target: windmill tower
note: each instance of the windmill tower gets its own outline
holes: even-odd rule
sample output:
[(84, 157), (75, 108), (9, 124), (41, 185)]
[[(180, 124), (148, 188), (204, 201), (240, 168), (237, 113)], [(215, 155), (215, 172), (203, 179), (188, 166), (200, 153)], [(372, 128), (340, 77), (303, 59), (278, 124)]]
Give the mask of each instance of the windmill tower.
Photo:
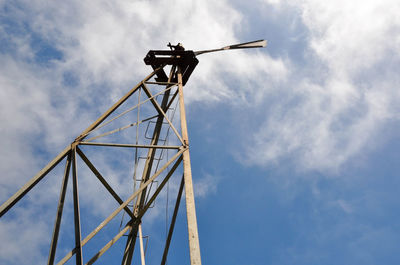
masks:
[[(174, 176), (178, 175), (176, 198), (173, 212), (169, 222), (165, 240), (159, 258), (162, 264), (166, 264), (167, 257), (183, 191), (185, 195), (190, 261), (190, 265), (201, 264), (200, 250), (193, 188), (188, 134), (184, 102), (183, 89), (198, 62), (197, 56), (204, 53), (234, 49), (266, 47), (266, 41), (261, 40), (211, 50), (197, 51), (185, 50), (182, 45), (169, 45), (170, 50), (150, 50), (144, 59), (145, 63), (151, 66), (153, 71), (120, 99), (85, 130), (67, 147), (11, 197), (0, 206), (0, 217), (4, 215), (38, 183), (61, 162), (65, 162), (48, 259), (48, 264), (64, 264), (73, 257), (77, 264), (91, 264), (100, 259), (102, 255), (114, 245), (124, 239), (125, 243), (120, 252), (122, 265), (132, 264), (134, 253), (139, 253), (141, 264), (145, 265), (145, 247), (142, 229), (146, 214)], [(79, 201), (84, 191), (79, 191), (78, 163), (85, 166), (86, 171), (90, 171), (109, 194), (109, 198), (117, 203), (117, 207), (89, 233), (83, 235), (81, 231), (83, 216)], [(133, 191), (124, 197), (117, 192), (107, 177), (102, 174), (99, 166), (90, 159), (88, 154), (94, 155), (100, 149), (104, 152), (117, 149), (127, 149), (133, 159), (132, 165), (133, 177)], [(56, 261), (56, 255), (69, 179), (71, 177), (74, 224), (74, 247), (65, 255)], [(96, 239), (96, 235), (122, 214), (123, 218), (119, 230), (93, 255), (85, 255), (85, 245)], [(139, 240), (139, 250), (135, 250), (138, 242)]]

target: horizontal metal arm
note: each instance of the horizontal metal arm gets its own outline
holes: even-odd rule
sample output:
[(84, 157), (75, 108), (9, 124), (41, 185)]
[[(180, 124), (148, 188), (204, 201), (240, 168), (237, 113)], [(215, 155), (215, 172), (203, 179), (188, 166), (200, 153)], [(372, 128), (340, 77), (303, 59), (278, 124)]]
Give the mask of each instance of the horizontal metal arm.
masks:
[(223, 47), (218, 49), (214, 49), (198, 51), (194, 52), (196, 56), (201, 54), (219, 51), (235, 49), (239, 49), (256, 48), (266, 47), (267, 43), (267, 41), (265, 40), (256, 40), (258, 41), (254, 41), (237, 44)]

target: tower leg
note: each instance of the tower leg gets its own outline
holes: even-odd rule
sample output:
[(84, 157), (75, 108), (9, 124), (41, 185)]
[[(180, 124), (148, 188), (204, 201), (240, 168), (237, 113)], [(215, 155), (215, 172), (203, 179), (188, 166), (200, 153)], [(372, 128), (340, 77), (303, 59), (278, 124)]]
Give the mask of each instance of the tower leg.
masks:
[[(189, 246), (191, 265), (200, 265), (201, 261), (197, 221), (195, 209), (195, 204), (193, 188), (191, 168), (189, 148), (183, 152), (184, 181), (185, 183), (186, 209), (187, 208), (188, 235), (189, 239)], [(178, 82), (179, 98), (180, 114), (181, 122), (182, 138), (184, 143), (188, 148), (189, 145), (187, 127), (185, 110), (184, 103), (183, 93), (182, 74), (180, 69), (178, 69)]]
[(72, 165), (73, 187), (73, 193), (74, 215), (75, 233), (76, 263), (78, 265), (82, 265), (83, 263), (82, 251), (81, 238), (81, 230), (80, 217), (79, 196), (78, 186), (77, 173), (76, 148), (77, 147), (74, 147), (72, 151)]
[(65, 198), (68, 182), (69, 173), (71, 164), (71, 153), (69, 153), (67, 159), (65, 168), (64, 175), (62, 182), (60, 194), (57, 210), (57, 214), (55, 223), (53, 233), (50, 250), (47, 264), (50, 265), (54, 264), (55, 255), (58, 239), (63, 210)]

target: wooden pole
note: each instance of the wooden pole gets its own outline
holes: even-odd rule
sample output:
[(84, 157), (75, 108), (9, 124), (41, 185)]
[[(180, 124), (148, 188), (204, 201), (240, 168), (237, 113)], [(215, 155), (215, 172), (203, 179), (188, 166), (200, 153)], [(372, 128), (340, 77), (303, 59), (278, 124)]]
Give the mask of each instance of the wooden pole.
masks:
[(191, 167), (189, 149), (189, 145), (187, 127), (186, 117), (184, 103), (183, 91), (182, 74), (180, 68), (178, 68), (178, 78), (179, 100), (180, 113), (181, 125), (182, 137), (184, 144), (187, 148), (183, 153), (184, 180), (185, 184), (186, 207), (187, 209), (188, 234), (189, 238), (189, 246), (191, 265), (201, 265), (201, 259), (198, 233), (196, 213), (192, 179)]

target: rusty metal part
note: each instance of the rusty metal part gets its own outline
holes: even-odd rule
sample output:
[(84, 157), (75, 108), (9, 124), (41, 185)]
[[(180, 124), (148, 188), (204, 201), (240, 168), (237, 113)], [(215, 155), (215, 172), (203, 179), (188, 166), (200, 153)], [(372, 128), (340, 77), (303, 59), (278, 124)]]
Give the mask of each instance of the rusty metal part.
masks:
[[(183, 78), (183, 85), (185, 85), (198, 63), (199, 62), (194, 52), (190, 50), (150, 50), (144, 59), (145, 65), (151, 65), (153, 69), (156, 69), (163, 65), (171, 65), (175, 66), (180, 67), (182, 72)], [(166, 82), (168, 78), (164, 71), (158, 71), (156, 82)], [(177, 82), (175, 78), (167, 82), (170, 82)]]

